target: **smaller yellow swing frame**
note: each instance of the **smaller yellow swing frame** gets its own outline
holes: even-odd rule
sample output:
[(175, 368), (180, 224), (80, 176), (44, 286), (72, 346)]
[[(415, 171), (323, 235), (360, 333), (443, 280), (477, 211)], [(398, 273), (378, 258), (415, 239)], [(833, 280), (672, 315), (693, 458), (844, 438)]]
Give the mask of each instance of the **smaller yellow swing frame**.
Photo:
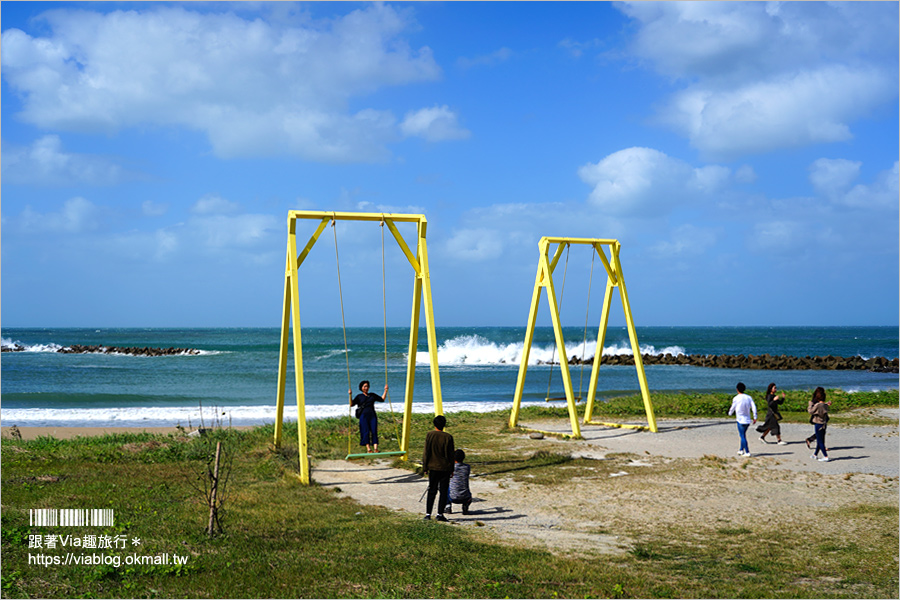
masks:
[[(415, 277), (414, 283), (405, 392), (404, 412), (400, 452), (383, 454), (401, 455), (404, 461), (408, 452), (420, 317), (420, 306), (424, 304), (429, 353), (430, 369), (435, 415), (443, 414), (441, 389), (437, 356), (437, 343), (426, 241), (427, 222), (424, 215), (314, 211), (288, 211), (288, 236), (278, 375), (274, 445), (280, 447), (282, 435), (284, 403), (290, 335), (292, 329), (296, 396), (297, 403), (300, 479), (303, 484), (310, 484), (310, 472), (308, 452), (300, 315), (298, 270), (328, 224), (340, 220), (383, 222), (391, 232), (413, 269)], [(296, 222), (303, 219), (319, 219), (320, 223), (299, 256), (296, 234)], [(412, 222), (417, 224), (417, 242), (415, 256), (397, 229), (395, 222)]]
[[(565, 249), (574, 244), (592, 246), (601, 260), (607, 273), (607, 284), (588, 391), (584, 417), (584, 424), (641, 429), (648, 429), (655, 433), (657, 428), (646, 377), (619, 257), (620, 243), (614, 239), (600, 239), (557, 237), (542, 237), (539, 243), (539, 261), (513, 404), (509, 419), (509, 427), (517, 427), (531, 347), (533, 340), (539, 303), (542, 289), (546, 288), (567, 403), (573, 437), (582, 437), (577, 414), (571, 375), (568, 364), (557, 300), (552, 275)], [(607, 328), (613, 288), (618, 288), (623, 307), (643, 401), (648, 422), (648, 426), (593, 421), (593, 411), (602, 352)], [(548, 257), (550, 244), (558, 244), (552, 260)], [(611, 259), (606, 256), (603, 246), (609, 246)]]

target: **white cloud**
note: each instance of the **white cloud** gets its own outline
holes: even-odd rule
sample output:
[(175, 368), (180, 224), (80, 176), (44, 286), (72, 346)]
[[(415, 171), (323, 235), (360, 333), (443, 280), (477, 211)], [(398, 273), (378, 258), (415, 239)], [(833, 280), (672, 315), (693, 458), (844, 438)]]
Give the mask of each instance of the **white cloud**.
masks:
[(88, 232), (99, 228), (99, 208), (83, 197), (76, 197), (67, 200), (59, 212), (37, 213), (27, 206), (23, 211), (20, 221), (20, 226), (23, 231), (30, 233), (66, 233), (75, 234)]
[(149, 258), (157, 262), (176, 260), (182, 261), (194, 259), (221, 261), (238, 261), (245, 264), (257, 264), (263, 259), (268, 260), (273, 252), (283, 252), (284, 233), (282, 220), (268, 214), (238, 214), (228, 215), (207, 213), (191, 216), (187, 221), (171, 224), (154, 230), (118, 232), (94, 238), (95, 243), (118, 256), (137, 262), (144, 262)]
[(829, 198), (846, 192), (858, 177), (862, 163), (857, 161), (852, 161), (844, 159), (827, 159), (823, 158), (815, 161), (810, 167), (810, 180), (816, 190)]
[(272, 215), (256, 214), (243, 214), (234, 216), (217, 215), (194, 218), (188, 221), (186, 233), (200, 241), (206, 250), (220, 250), (228, 248), (250, 248), (259, 246), (272, 236), (279, 235), (283, 236), (283, 223)]
[(426, 108), (413, 112), (407, 113), (400, 127), (404, 135), (421, 137), (431, 142), (450, 140), (465, 139), (470, 136), (470, 132), (459, 126), (457, 115), (447, 106), (436, 106), (431, 108)]
[(897, 162), (889, 169), (879, 173), (872, 184), (854, 184), (860, 173), (862, 163), (843, 159), (827, 159), (823, 158), (815, 161), (810, 167), (810, 180), (817, 192), (836, 205), (853, 208), (872, 208), (897, 210), (900, 196), (900, 169)]
[(142, 203), (142, 213), (146, 216), (155, 217), (164, 215), (168, 210), (168, 205), (164, 204), (156, 203), (150, 200), (147, 200)]
[(461, 260), (476, 262), (492, 260), (497, 260), (504, 247), (502, 239), (506, 234), (501, 231), (483, 228), (467, 229), (456, 231), (452, 237), (446, 242), (446, 252), (455, 258)]
[(660, 119), (690, 139), (692, 145), (712, 157), (726, 158), (747, 154), (765, 152), (772, 149), (842, 141), (852, 138), (849, 123), (863, 116), (895, 93), (895, 85), (885, 73), (872, 69), (852, 69), (841, 66), (834, 66), (761, 81), (755, 81), (725, 90), (716, 90), (700, 85), (676, 94), (669, 106), (660, 115)]
[(3, 143), (2, 177), (5, 183), (47, 186), (63, 186), (84, 184), (98, 186), (112, 185), (121, 181), (127, 175), (119, 166), (104, 158), (90, 155), (64, 152), (60, 137), (56, 135), (46, 135), (34, 141), (30, 146), (24, 147)]
[(239, 208), (238, 204), (227, 200), (216, 195), (207, 195), (197, 201), (191, 208), (191, 212), (199, 215), (220, 214), (224, 214), (236, 212)]
[(583, 55), (585, 51), (602, 45), (601, 44), (600, 40), (595, 38), (586, 42), (579, 42), (570, 38), (566, 38), (558, 43), (558, 46), (566, 50), (575, 58), (579, 58)]
[(735, 179), (737, 182), (746, 184), (753, 183), (757, 180), (757, 174), (751, 165), (744, 164), (735, 171)]
[(467, 69), (479, 66), (494, 66), (504, 62), (513, 56), (512, 50), (506, 47), (503, 47), (489, 54), (470, 58), (462, 57), (457, 60), (457, 63), (460, 68)]
[(670, 239), (653, 244), (648, 249), (650, 254), (665, 260), (702, 256), (707, 250), (715, 245), (719, 237), (718, 233), (712, 229), (700, 227), (690, 224), (685, 224), (671, 231)]
[(153, 236), (153, 244), (151, 247), (155, 248), (155, 258), (158, 260), (163, 260), (176, 253), (178, 249), (179, 243), (178, 237), (174, 232), (165, 230), (157, 230)]
[(194, 128), (208, 136), (214, 152), (221, 157), (288, 155), (323, 161), (373, 161), (386, 157), (386, 144), (400, 137), (394, 115), (374, 109), (348, 110), (352, 100), (386, 87), (437, 79), (441, 72), (428, 47), (411, 49), (402, 35), (413, 26), (407, 10), (373, 3), (336, 19), (292, 25), (280, 21), (246, 20), (231, 13), (201, 13), (174, 6), (102, 13), (80, 10), (53, 10), (42, 15), (50, 34), (36, 38), (14, 28), (2, 33), (2, 77), (22, 99), (21, 119), (38, 127), (81, 132), (112, 132), (145, 124)]
[(898, 9), (896, 3), (834, 3), (688, 2), (654, 3), (638, 2), (616, 6), (640, 23), (632, 48), (634, 56), (686, 86), (660, 109), (659, 120), (690, 139), (692, 145), (709, 157), (726, 158), (784, 148), (850, 139), (852, 122), (867, 116), (872, 109), (890, 104), (897, 96), (897, 29)]
[(593, 188), (588, 200), (590, 204), (615, 215), (642, 215), (655, 218), (671, 211), (674, 206), (716, 194), (726, 187), (731, 178), (730, 169), (716, 165), (694, 168), (685, 162), (668, 156), (660, 151), (648, 148), (633, 147), (613, 153), (595, 164), (589, 163), (578, 170), (579, 177)]
[(820, 231), (817, 235), (810, 230), (810, 222), (783, 220), (767, 220), (753, 225), (751, 232), (747, 239), (749, 247), (756, 252), (786, 256), (791, 255), (795, 259), (799, 258), (797, 252), (808, 251), (810, 244), (821, 240), (823, 236)]

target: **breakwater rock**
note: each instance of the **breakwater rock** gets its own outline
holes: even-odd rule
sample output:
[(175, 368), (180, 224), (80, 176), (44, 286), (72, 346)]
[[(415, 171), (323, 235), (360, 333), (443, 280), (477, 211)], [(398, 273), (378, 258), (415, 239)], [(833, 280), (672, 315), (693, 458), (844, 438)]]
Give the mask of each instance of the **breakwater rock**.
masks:
[[(168, 356), (197, 355), (202, 352), (196, 349), (182, 348), (122, 347), (98, 345), (76, 345), (61, 347), (55, 350), (58, 353), (69, 354), (86, 354), (90, 353), (99, 354), (121, 354), (137, 356)], [(25, 346), (18, 344), (7, 345), (2, 347), (2, 352), (21, 352), (26, 350)]]
[[(815, 357), (775, 356), (767, 354), (757, 355), (729, 355), (641, 354), (644, 365), (679, 365), (712, 368), (769, 370), (862, 370), (885, 373), (898, 373), (900, 369), (900, 359), (880, 357), (865, 359), (859, 356), (852, 357), (820, 356)], [(629, 354), (601, 356), (601, 365), (634, 365), (634, 356)], [(572, 356), (567, 363), (571, 365), (579, 365), (583, 362), (578, 356)], [(584, 364), (593, 365), (593, 357), (583, 360)]]

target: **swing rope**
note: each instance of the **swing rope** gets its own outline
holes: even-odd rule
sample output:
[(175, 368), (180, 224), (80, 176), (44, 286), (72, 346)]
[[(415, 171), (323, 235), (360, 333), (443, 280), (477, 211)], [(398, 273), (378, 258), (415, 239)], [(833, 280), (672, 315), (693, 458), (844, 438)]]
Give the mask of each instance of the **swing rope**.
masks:
[[(338, 244), (336, 232), (336, 221), (334, 217), (331, 224), (333, 229), (335, 249), (336, 265), (341, 312), (343, 338), (349, 399), (348, 408), (348, 458), (352, 457), (352, 434), (353, 424), (352, 403), (352, 384), (349, 363), (349, 351), (348, 347), (340, 268)], [(383, 316), (383, 336), (384, 370), (385, 384), (389, 389), (385, 396), (388, 401), (396, 436), (399, 444), (400, 437), (396, 419), (390, 398), (390, 393), (388, 384), (386, 314), (386, 284), (384, 230), (384, 219), (381, 223), (382, 277)], [(382, 452), (369, 454), (388, 454), (393, 455), (406, 453), (402, 452)]]
[[(584, 367), (585, 363), (584, 360), (586, 348), (586, 334), (588, 322), (592, 284), (592, 280), (594, 265), (594, 260), (596, 256), (596, 249), (592, 247), (592, 255), (587, 302), (583, 338), (581, 362), (581, 367), (579, 387), (579, 397), (582, 397)], [(594, 360), (598, 360), (596, 355)]]
[[(349, 364), (349, 355), (347, 339), (341, 280), (337, 237), (336, 232), (336, 219), (333, 217), (331, 225), (333, 229), (338, 282), (341, 314), (346, 366), (346, 371), (348, 386), (348, 394), (350, 402), (352, 402), (352, 387)], [(348, 455), (352, 450), (351, 433), (353, 422), (352, 409), (352, 405), (348, 403)]]
[[(566, 259), (564, 269), (564, 276), (560, 294), (560, 299), (558, 305), (558, 311), (561, 312), (564, 294), (567, 275), (567, 271), (569, 256), (570, 244), (567, 243), (566, 250)], [(550, 363), (551, 367), (549, 372), (546, 399), (548, 402), (551, 398), (550, 393), (553, 370), (552, 363), (555, 356), (556, 345), (554, 344), (552, 348)]]
[(382, 218), (381, 225), (381, 239), (382, 261), (382, 277), (383, 299), (383, 338), (384, 360), (384, 379), (386, 387), (388, 387), (385, 397), (388, 401), (392, 421), (394, 425), (397, 442), (400, 443), (399, 429), (392, 405), (388, 383), (388, 371), (386, 317), (386, 279), (385, 262), (384, 221)]

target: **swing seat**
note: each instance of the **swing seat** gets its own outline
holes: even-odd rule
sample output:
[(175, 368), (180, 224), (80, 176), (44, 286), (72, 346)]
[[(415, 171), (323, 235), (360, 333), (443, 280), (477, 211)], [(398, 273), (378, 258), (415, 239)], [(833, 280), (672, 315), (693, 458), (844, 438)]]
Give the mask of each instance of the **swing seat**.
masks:
[[(561, 396), (557, 397), (547, 397), (545, 398), (545, 402), (557, 401), (565, 401), (568, 399), (564, 396)], [(582, 400), (582, 398), (579, 394), (579, 396), (574, 396), (575, 403), (576, 402), (578, 402)]]
[(399, 456), (408, 454), (406, 451), (383, 451), (385, 452), (359, 453), (354, 453), (348, 454), (344, 459), (347, 460), (358, 458), (374, 457), (381, 456)]

